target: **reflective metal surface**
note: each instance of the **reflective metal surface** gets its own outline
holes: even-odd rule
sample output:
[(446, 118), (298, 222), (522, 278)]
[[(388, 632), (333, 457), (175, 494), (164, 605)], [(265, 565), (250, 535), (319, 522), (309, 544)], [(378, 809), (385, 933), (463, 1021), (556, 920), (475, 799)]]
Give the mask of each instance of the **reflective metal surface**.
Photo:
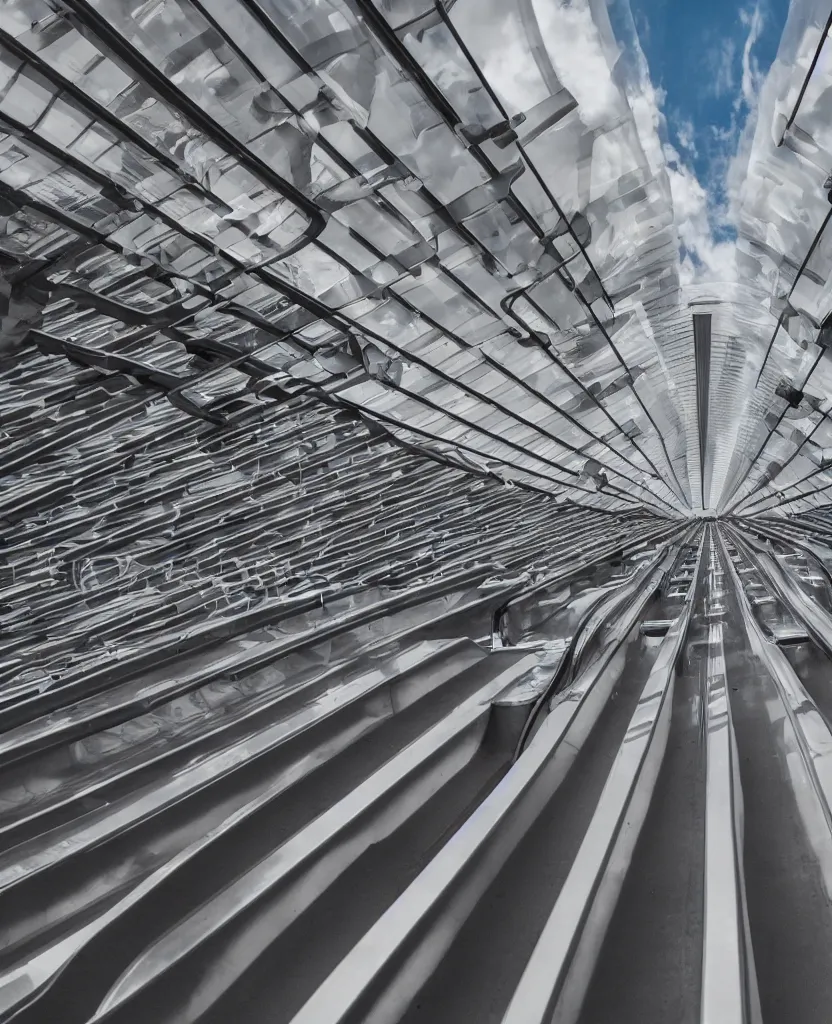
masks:
[(832, 1002), (832, 409), (831, 16), (821, 0), (794, 0), (736, 170), (736, 240), (728, 281), (692, 277), (674, 198), (662, 118), (627, 4), (578, 0), (4, 0), (0, 23), (0, 1023), (151, 1024), (828, 1024)]

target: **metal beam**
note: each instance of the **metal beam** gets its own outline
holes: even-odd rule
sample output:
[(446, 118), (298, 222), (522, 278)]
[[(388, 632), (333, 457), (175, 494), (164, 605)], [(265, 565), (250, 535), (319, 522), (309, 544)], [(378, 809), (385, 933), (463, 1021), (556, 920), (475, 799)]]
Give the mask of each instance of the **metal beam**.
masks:
[(701, 498), (703, 511), (708, 508), (710, 495), (706, 494), (705, 481), (705, 469), (708, 434), (710, 377), (711, 330), (712, 314), (693, 313), (693, 323), (696, 377), (698, 437), (699, 445), (700, 477)]

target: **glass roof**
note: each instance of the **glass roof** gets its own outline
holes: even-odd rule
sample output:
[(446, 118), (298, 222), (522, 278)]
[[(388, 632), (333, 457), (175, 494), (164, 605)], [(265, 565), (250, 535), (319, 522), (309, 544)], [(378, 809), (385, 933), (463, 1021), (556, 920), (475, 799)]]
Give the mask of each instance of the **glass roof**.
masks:
[[(830, 207), (832, 125), (823, 108), (832, 77), (826, 10), (812, 0), (795, 2), (763, 94), (738, 207), (737, 271), (734, 281), (682, 285), (679, 238), (656, 108), (644, 86), (644, 59), (636, 43), (617, 39), (601, 0), (136, 0), (6, 0), (0, 11), (0, 344), (12, 368), (33, 342), (52, 374), (63, 360), (132, 378), (155, 399), (161, 393), (181, 414), (224, 424), (241, 410), (304, 393), (359, 411), (386, 431), (440, 458), (561, 499), (618, 511), (640, 506), (660, 514), (807, 507), (832, 483), (832, 431), (827, 420), (826, 318), (832, 308)], [(32, 414), (31, 393), (3, 389), (3, 420)]]

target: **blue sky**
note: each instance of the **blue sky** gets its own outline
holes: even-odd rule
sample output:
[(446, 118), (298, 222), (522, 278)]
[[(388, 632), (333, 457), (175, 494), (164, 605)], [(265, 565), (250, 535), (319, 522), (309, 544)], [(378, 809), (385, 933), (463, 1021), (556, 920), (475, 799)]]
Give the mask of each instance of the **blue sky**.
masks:
[(775, 56), (788, 11), (788, 0), (762, 0), (742, 3), (730, 0), (630, 0), (630, 6), (654, 85), (665, 91), (663, 110), (666, 117), (669, 140), (708, 194), (712, 231), (717, 242), (731, 236), (731, 228), (723, 219), (725, 175), (729, 161), (736, 151), (742, 129), (753, 110), (759, 88)]

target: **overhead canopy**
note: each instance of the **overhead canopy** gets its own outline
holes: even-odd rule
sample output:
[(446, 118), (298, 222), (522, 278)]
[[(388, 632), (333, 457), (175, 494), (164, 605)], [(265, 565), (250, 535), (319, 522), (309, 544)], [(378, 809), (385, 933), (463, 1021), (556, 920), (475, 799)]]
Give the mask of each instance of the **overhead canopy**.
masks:
[[(832, 172), (831, 47), (824, 48), (828, 11), (816, 0), (795, 2), (765, 89), (735, 204), (739, 235), (734, 278), (712, 283), (692, 282), (684, 271), (655, 98), (627, 12), (593, 0), (144, 0), (8, 0), (0, 6), (0, 294), (5, 365), (19, 369), (37, 353), (128, 376), (189, 415), (222, 424), (241, 410), (305, 392), (356, 410), (399, 438), (453, 463), (565, 499), (616, 511), (641, 506), (662, 514), (806, 508), (832, 487), (832, 432), (826, 413), (832, 380), (823, 324), (831, 309), (832, 234), (826, 177)], [(31, 391), (6, 387), (0, 400), (4, 418), (30, 413)]]

